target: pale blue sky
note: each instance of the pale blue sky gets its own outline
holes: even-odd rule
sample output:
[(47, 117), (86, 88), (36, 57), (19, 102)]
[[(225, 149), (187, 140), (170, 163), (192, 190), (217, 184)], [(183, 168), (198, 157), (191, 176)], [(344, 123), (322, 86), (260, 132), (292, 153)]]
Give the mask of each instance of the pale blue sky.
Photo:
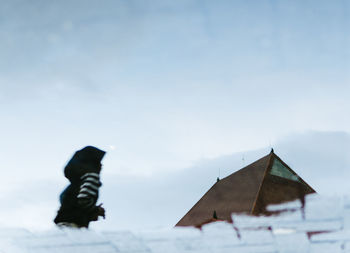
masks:
[[(0, 9), (0, 80), (1, 134), (0, 161), (7, 175), (0, 189), (6, 193), (16, 192), (24, 185), (47, 181), (59, 192), (66, 183), (62, 175), (62, 168), (75, 150), (87, 145), (94, 145), (108, 152), (104, 164), (106, 177), (123, 177), (144, 176), (147, 180), (159, 174), (175, 173), (197, 165), (199, 161), (260, 149), (267, 150), (291, 136), (302, 136), (309, 131), (336, 132), (347, 134), (350, 130), (349, 108), (350, 78), (350, 4), (346, 1), (123, 1), (45, 1), (3, 0)], [(299, 148), (291, 140), (278, 151), (292, 156), (287, 150)], [(335, 145), (334, 152), (346, 152)], [(57, 207), (47, 206), (48, 214)], [(334, 136), (324, 143), (325, 149)], [(316, 155), (311, 162), (318, 164)]]

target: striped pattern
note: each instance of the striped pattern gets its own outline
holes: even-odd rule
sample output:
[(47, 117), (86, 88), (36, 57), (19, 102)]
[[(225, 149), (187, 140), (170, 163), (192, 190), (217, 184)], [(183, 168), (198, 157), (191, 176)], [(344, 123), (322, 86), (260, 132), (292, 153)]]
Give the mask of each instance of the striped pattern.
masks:
[(98, 191), (100, 186), (102, 185), (99, 179), (99, 174), (95, 173), (86, 173), (81, 177), (81, 181), (80, 190), (77, 196), (78, 200), (78, 203), (82, 208), (89, 209), (95, 206), (98, 196)]

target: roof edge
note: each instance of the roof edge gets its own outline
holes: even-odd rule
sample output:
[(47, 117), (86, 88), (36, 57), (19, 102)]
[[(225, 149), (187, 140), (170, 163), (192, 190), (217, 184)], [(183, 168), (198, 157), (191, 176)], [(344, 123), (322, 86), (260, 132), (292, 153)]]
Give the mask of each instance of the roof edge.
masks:
[(218, 182), (218, 181), (216, 182), (211, 186), (209, 190), (206, 191), (204, 195), (202, 195), (198, 201), (197, 200), (196, 204), (194, 204), (184, 216), (176, 223), (174, 227), (181, 226), (194, 226), (192, 225), (182, 225), (178, 223), (181, 223), (182, 221), (196, 206), (208, 192), (212, 190)]

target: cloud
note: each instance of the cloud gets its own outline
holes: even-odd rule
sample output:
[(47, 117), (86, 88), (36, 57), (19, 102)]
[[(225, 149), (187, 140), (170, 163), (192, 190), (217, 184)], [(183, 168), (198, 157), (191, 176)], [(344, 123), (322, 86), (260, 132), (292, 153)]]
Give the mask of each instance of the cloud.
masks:
[[(171, 227), (186, 213), (215, 182), (218, 175), (222, 178), (230, 174), (270, 152), (269, 148), (258, 149), (199, 161), (192, 167), (170, 172), (166, 171), (147, 176), (113, 175), (106, 173), (107, 167), (102, 175), (103, 186), (101, 190), (101, 199), (107, 211), (107, 219), (92, 225), (93, 229), (128, 229), (147, 228), (164, 226)], [(350, 189), (347, 180), (350, 176), (350, 162), (349, 158), (350, 136), (347, 132), (323, 132), (310, 131), (294, 134), (281, 139), (274, 147), (276, 153), (294, 170), (321, 195), (346, 194)], [(3, 196), (1, 202), (6, 203), (1, 210), (0, 223), (15, 226), (25, 226), (31, 228), (43, 229), (52, 226), (52, 220), (58, 207), (58, 195), (67, 183), (62, 175), (56, 180), (39, 180), (34, 183), (28, 182), (23, 185), (17, 185), (17, 189), (8, 192), (6, 196)], [(14, 212), (20, 218), (16, 219), (13, 214)]]
[[(130, 177), (132, 178), (114, 177), (104, 178), (105, 185), (102, 194), (104, 202), (110, 213), (110, 223), (96, 224), (96, 228), (105, 228), (109, 226), (126, 228), (131, 227), (160, 226), (173, 226), (199, 199), (215, 182), (218, 176), (224, 177), (261, 157), (269, 152), (269, 148), (259, 149), (220, 157), (214, 159), (198, 161), (193, 167), (170, 173), (166, 173), (146, 178)], [(294, 170), (321, 195), (346, 194), (350, 189), (347, 180), (350, 176), (350, 153), (350, 134), (343, 132), (324, 132), (308, 131), (308, 132), (291, 135), (279, 141), (274, 146), (275, 152)]]

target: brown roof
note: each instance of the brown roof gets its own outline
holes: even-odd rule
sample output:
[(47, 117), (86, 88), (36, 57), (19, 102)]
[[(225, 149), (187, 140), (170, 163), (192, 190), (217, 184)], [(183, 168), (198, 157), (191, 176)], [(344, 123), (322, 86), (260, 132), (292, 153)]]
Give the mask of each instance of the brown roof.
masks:
[[(214, 212), (217, 219), (231, 221), (231, 213), (237, 213), (258, 214), (267, 213), (265, 208), (268, 204), (279, 203), (304, 197), (306, 194), (316, 192), (308, 185), (275, 154), (271, 153), (225, 178), (216, 182), (175, 226), (197, 226), (202, 223), (213, 218)], [(279, 175), (280, 169), (287, 175)]]

